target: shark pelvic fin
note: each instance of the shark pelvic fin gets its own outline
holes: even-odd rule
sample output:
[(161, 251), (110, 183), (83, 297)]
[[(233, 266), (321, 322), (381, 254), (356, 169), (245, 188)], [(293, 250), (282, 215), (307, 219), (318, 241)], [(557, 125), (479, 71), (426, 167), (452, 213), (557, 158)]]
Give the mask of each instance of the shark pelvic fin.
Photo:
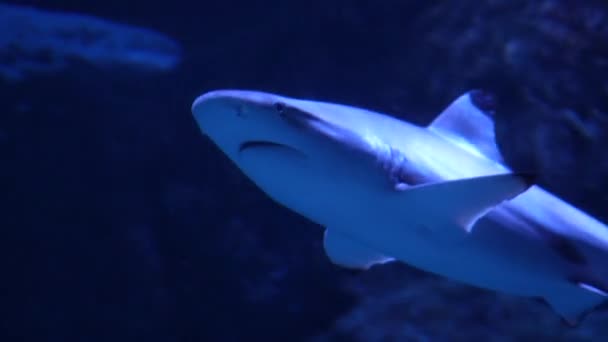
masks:
[(503, 163), (503, 158), (496, 144), (495, 135), (494, 123), (491, 117), (494, 111), (494, 98), (489, 94), (479, 90), (472, 90), (462, 95), (455, 100), (440, 114), (435, 119), (427, 128), (436, 133), (444, 138), (464, 147), (469, 151), (472, 149), (478, 153), (499, 163)]
[[(533, 183), (532, 177), (526, 174), (512, 173), (501, 174), (424, 184), (410, 187), (399, 193), (405, 196), (412, 196), (412, 203), (416, 203), (416, 208), (411, 208), (407, 210), (416, 210), (428, 217), (436, 217), (439, 222), (448, 225), (456, 225), (462, 228), (465, 232), (470, 233), (477, 221), (495, 207), (504, 201), (509, 200), (526, 191)], [(431, 229), (441, 229), (440, 235), (448, 233), (442, 227), (431, 227)]]
[(387, 257), (366, 246), (359, 243), (344, 235), (337, 231), (326, 229), (324, 235), (324, 245), (325, 251), (332, 263), (346, 268), (368, 270), (372, 265), (386, 263), (394, 260), (393, 258)]

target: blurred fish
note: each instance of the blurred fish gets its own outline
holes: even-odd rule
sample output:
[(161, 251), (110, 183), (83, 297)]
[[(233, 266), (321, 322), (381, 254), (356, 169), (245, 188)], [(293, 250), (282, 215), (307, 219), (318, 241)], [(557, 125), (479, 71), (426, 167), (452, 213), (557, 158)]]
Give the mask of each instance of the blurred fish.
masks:
[(0, 78), (17, 81), (31, 74), (61, 72), (78, 63), (82, 63), (100, 68), (124, 67), (150, 71), (168, 71), (176, 67), (180, 62), (181, 50), (179, 44), (167, 36), (152, 30), (116, 23), (86, 15), (56, 12), (50, 12), (28, 7), (0, 4)]
[(217, 90), (202, 95), (193, 102), (192, 113), (201, 130), (260, 188), (275, 201), (325, 227), (324, 245), (326, 253), (333, 263), (353, 269), (367, 269), (374, 265), (398, 260), (420, 269), (482, 288), (518, 295), (543, 299), (570, 324), (576, 324), (591, 310), (605, 301), (608, 290), (608, 226), (533, 183), (532, 175), (514, 172), (507, 167), (495, 143), (494, 124), (490, 115), (494, 109), (492, 97), (481, 91), (470, 91), (459, 97), (425, 128), (383, 114), (349, 106), (290, 98), (261, 92), (237, 90)]

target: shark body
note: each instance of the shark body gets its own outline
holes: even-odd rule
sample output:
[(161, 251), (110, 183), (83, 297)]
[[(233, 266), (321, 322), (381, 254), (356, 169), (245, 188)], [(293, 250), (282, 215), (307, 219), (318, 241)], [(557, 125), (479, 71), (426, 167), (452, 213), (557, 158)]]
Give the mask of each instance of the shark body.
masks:
[(192, 105), (192, 112), (201, 130), (263, 191), (276, 202), (325, 227), (324, 246), (330, 261), (341, 266), (356, 269), (367, 269), (374, 265), (392, 261), (400, 261), (417, 268), (478, 287), (516, 295), (544, 299), (567, 323), (576, 324), (589, 312), (608, 298), (608, 226), (531, 182), (527, 174), (515, 173), (506, 166), (495, 143), (494, 127), (483, 92), (469, 91), (452, 102), (429, 126), (414, 125), (388, 115), (346, 105), (297, 99), (269, 93), (241, 90), (215, 90), (199, 96)]

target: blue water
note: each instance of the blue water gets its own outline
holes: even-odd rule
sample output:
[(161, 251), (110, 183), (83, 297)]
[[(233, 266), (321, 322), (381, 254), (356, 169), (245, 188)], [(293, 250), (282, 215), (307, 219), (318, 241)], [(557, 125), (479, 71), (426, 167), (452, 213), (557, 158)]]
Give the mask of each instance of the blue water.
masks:
[(608, 312), (597, 309), (578, 327), (567, 327), (549, 308), (532, 300), (484, 291), (430, 275), (402, 264), (386, 264), (360, 274), (331, 265), (322, 250), (322, 228), (274, 203), (243, 176), (211, 142), (200, 134), (189, 110), (194, 98), (205, 91), (222, 88), (247, 88), (370, 108), (421, 124), (429, 123), (452, 99), (472, 88), (483, 88), (497, 95), (497, 141), (510, 166), (538, 173), (541, 184), (603, 221), (608, 223), (608, 156), (608, 5), (600, 1), (537, 0), (455, 1), (217, 1), (1, 1), (0, 12), (0, 341), (587, 341), (608, 340)]

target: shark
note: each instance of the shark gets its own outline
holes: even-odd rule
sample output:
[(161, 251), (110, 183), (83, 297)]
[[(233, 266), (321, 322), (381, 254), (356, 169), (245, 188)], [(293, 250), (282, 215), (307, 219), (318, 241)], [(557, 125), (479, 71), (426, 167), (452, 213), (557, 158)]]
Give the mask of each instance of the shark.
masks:
[(352, 270), (363, 270), (390, 262), (401, 262), (420, 270), (478, 288), (543, 301), (567, 323), (576, 326), (590, 313), (608, 301), (608, 228), (604, 223), (538, 185), (534, 174), (514, 171), (507, 165), (498, 148), (495, 137), (495, 101), (490, 93), (476, 89), (469, 90), (453, 100), (427, 125), (414, 124), (391, 115), (363, 108), (330, 102), (301, 99), (255, 90), (219, 89), (206, 92), (194, 99), (191, 110), (200, 131), (231, 160), (236, 167), (273, 201), (324, 228), (323, 247), (332, 264)]

